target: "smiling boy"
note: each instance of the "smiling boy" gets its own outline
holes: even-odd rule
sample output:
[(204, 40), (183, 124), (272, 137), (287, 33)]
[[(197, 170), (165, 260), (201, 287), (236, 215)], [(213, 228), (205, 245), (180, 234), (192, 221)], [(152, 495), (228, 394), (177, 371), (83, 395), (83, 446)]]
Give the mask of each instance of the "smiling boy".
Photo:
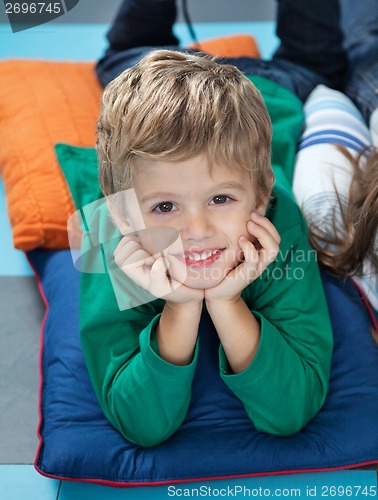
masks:
[[(259, 341), (259, 325), (241, 298), (241, 292), (249, 281), (256, 278), (277, 255), (280, 238), (276, 230), (269, 220), (259, 215), (258, 211), (265, 213), (265, 205), (256, 203), (257, 197), (252, 186), (250, 177), (245, 171), (233, 170), (223, 164), (215, 164), (211, 176), (206, 156), (196, 156), (190, 159), (181, 161), (137, 160), (134, 187), (146, 227), (174, 227), (179, 231), (185, 254), (173, 256), (168, 254), (165, 264), (161, 257), (151, 265), (151, 269), (139, 283), (155, 294), (154, 287), (148, 274), (155, 275), (159, 286), (167, 280), (165, 265), (169, 264), (169, 277), (172, 282), (181, 272), (182, 261), (186, 267), (186, 278), (184, 284), (172, 293), (164, 296), (166, 304), (157, 327), (157, 338), (160, 356), (167, 361), (179, 365), (187, 364), (192, 360), (198, 332), (203, 300), (216, 328), (233, 372), (240, 373), (250, 364), (256, 352)], [(128, 260), (141, 248), (148, 249), (148, 242), (125, 236), (115, 253), (116, 263), (127, 272)], [(257, 237), (262, 247), (259, 254), (249, 239)], [(232, 326), (235, 332), (231, 337), (228, 333)], [(166, 191), (167, 179), (169, 179), (169, 192)], [(146, 259), (150, 257), (152, 252), (147, 252)], [(138, 281), (138, 277), (134, 272), (133, 277)], [(182, 332), (177, 335), (178, 328)]]
[[(115, 219), (123, 235), (114, 253), (115, 262), (121, 271), (158, 299), (152, 302), (124, 311), (117, 310), (109, 279), (104, 275), (82, 275), (81, 336), (87, 365), (98, 399), (108, 419), (129, 440), (143, 446), (153, 446), (166, 440), (179, 428), (187, 413), (199, 350), (198, 331), (202, 314), (209, 314), (219, 339), (219, 375), (243, 405), (250, 420), (259, 431), (288, 436), (299, 431), (320, 409), (327, 393), (332, 346), (332, 331), (316, 262), (312, 258), (297, 260), (296, 255), (310, 254), (305, 226), (299, 210), (284, 187), (277, 182), (272, 196), (274, 177), (271, 165), (271, 124), (264, 101), (253, 83), (233, 66), (220, 65), (210, 58), (164, 50), (153, 52), (115, 79), (105, 90), (98, 127), (98, 148), (101, 188), (106, 197), (133, 187), (145, 228), (174, 228), (179, 235), (184, 252), (156, 255), (144, 232), (136, 233), (132, 218), (126, 215)], [(280, 270), (301, 268), (301, 279), (273, 278), (268, 276), (268, 267)], [(162, 298), (161, 289), (169, 290)]]

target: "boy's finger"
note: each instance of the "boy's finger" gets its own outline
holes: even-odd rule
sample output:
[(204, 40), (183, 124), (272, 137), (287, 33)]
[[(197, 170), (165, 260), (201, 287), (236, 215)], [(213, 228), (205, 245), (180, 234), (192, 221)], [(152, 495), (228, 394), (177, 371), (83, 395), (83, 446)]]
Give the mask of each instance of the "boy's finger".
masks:
[(123, 237), (115, 249), (113, 254), (115, 257), (119, 255), (124, 255), (125, 249), (131, 247), (129, 246), (133, 244), (136, 245), (140, 243), (134, 238), (127, 237)]
[(122, 246), (118, 246), (115, 251), (114, 254), (115, 261), (118, 266), (137, 264), (139, 261), (143, 265), (151, 265), (155, 262), (155, 258), (150, 254), (141, 246), (139, 242), (132, 240), (125, 242)]
[(127, 266), (122, 266), (121, 268), (127, 276), (144, 289), (149, 290), (150, 282), (150, 270), (144, 269), (143, 266), (139, 267)]
[(247, 226), (249, 233), (257, 238), (262, 248), (262, 250), (266, 250), (274, 254), (273, 261), (276, 256), (279, 250), (279, 241), (274, 236), (268, 229), (249, 220)]
[(254, 244), (248, 240), (245, 236), (243, 236), (239, 239), (239, 243), (244, 255), (245, 261), (246, 262), (253, 265), (257, 264), (259, 259), (259, 255)]
[[(256, 213), (257, 212), (253, 212), (252, 211), (251, 218), (252, 223), (264, 228), (269, 232), (276, 242), (278, 244), (280, 243), (281, 239), (281, 238), (277, 230), (271, 221), (267, 218)], [(247, 226), (248, 228), (248, 223)]]
[(145, 266), (150, 266), (155, 262), (155, 258), (146, 252), (144, 249), (140, 248), (141, 249), (138, 249), (130, 255), (127, 259), (122, 262), (122, 267), (131, 266), (137, 268)]
[[(139, 243), (138, 243), (134, 241), (129, 241), (120, 246), (117, 247), (114, 253), (114, 258), (117, 265), (121, 266), (126, 261), (134, 254), (142, 249)], [(140, 256), (138, 259), (140, 260)]]
[(154, 263), (151, 268), (150, 275), (150, 292), (157, 297), (162, 297), (168, 294), (172, 291), (170, 283), (167, 274), (168, 267), (167, 264), (167, 260), (159, 256)]
[(131, 234), (123, 236), (119, 243), (118, 244), (115, 251), (120, 250), (128, 243), (132, 241), (134, 241), (140, 243), (140, 239), (134, 234), (132, 232)]
[(258, 252), (254, 244), (247, 239), (246, 237), (242, 236), (239, 240), (240, 246), (244, 254), (245, 260), (243, 264), (239, 265), (236, 269), (236, 273), (235, 278), (241, 279), (245, 282), (249, 283), (255, 280), (261, 273), (264, 269), (261, 268), (260, 257)]

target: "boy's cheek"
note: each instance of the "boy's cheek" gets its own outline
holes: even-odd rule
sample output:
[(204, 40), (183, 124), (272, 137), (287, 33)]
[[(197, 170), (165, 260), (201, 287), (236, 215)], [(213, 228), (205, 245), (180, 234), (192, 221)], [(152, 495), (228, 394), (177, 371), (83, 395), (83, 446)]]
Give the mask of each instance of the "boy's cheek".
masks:
[(182, 241), (179, 233), (174, 227), (167, 227), (157, 226), (155, 227), (148, 227), (137, 231), (138, 236), (143, 247), (149, 254), (154, 255), (163, 253), (166, 254), (170, 253), (175, 254), (183, 254), (184, 251)]

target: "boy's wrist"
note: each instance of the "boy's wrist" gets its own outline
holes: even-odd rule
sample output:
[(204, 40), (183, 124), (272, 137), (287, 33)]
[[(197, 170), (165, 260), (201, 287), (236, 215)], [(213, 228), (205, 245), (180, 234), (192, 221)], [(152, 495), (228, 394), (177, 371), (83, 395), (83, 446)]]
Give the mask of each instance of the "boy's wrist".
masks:
[(190, 364), (193, 359), (198, 334), (198, 330), (202, 309), (202, 302), (192, 302), (181, 304), (166, 302), (156, 331), (156, 337), (158, 344), (160, 357), (172, 364), (181, 366)]
[(225, 299), (219, 299), (215, 298), (207, 299), (205, 296), (205, 302), (207, 310), (216, 309), (220, 307), (223, 308), (225, 307), (237, 305), (240, 301), (244, 301), (243, 300), (240, 293), (236, 296), (231, 298)]
[(215, 327), (232, 373), (238, 374), (244, 371), (251, 363), (255, 356), (259, 346), (261, 329), (260, 325), (243, 299), (240, 294), (239, 296), (229, 300), (213, 300), (206, 304), (207, 309)]
[(195, 300), (188, 302), (178, 303), (167, 300), (165, 306), (175, 313), (184, 315), (188, 314), (194, 314), (198, 313), (200, 315), (202, 311), (203, 299), (201, 300)]

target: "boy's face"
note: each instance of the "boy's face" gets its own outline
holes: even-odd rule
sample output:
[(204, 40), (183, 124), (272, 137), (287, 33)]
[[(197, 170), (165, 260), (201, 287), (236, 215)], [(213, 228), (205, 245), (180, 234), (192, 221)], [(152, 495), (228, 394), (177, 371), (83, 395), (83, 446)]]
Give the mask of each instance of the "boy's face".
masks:
[[(134, 187), (146, 228), (159, 227), (173, 227), (180, 233), (184, 254), (180, 253), (169, 255), (169, 273), (174, 278), (182, 275), (182, 267), (186, 268), (185, 285), (194, 288), (206, 289), (215, 286), (223, 280), (229, 271), (244, 258), (237, 240), (243, 235), (253, 241), (247, 230), (246, 226), (252, 211), (257, 209), (261, 214), (265, 214), (265, 205), (256, 207), (256, 196), (249, 175), (245, 172), (219, 164), (214, 165), (210, 174), (206, 156), (198, 156), (188, 160), (173, 162), (163, 161), (154, 161), (138, 159), (135, 174)], [(151, 253), (148, 238), (144, 240), (142, 231), (140, 235), (142, 245)]]

